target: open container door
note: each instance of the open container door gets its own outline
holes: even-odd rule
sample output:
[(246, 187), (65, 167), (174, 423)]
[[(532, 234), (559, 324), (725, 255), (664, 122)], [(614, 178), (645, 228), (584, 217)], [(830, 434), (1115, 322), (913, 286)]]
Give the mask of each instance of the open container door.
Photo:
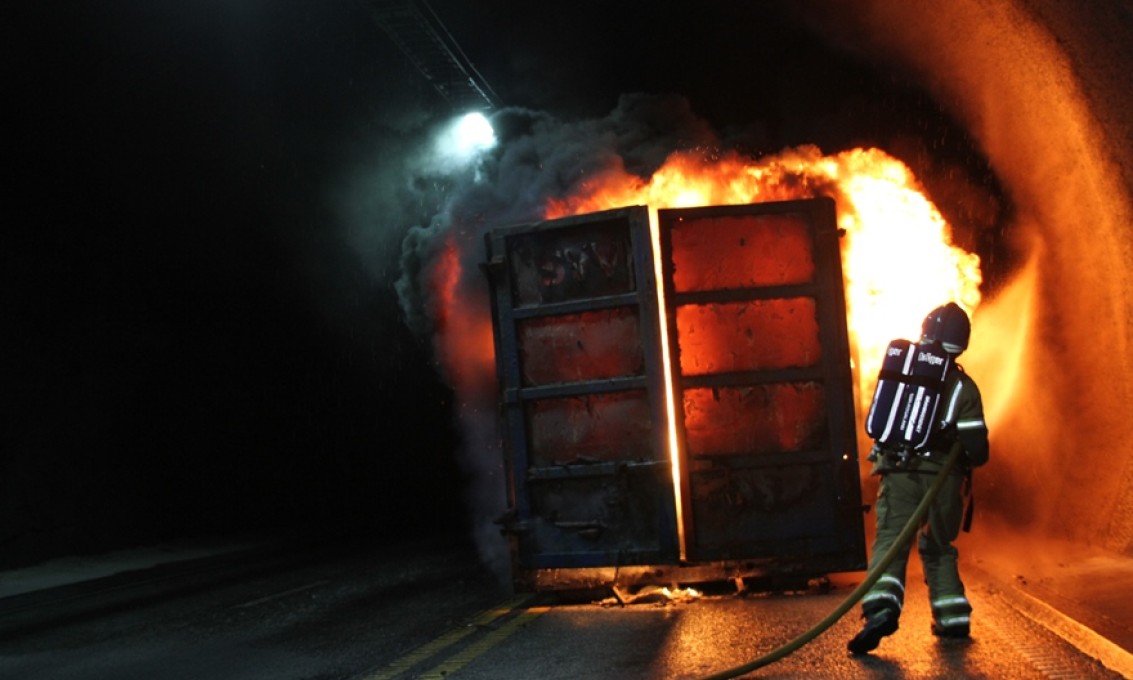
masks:
[(768, 564), (768, 572), (819, 574), (865, 568), (864, 534), (846, 315), (834, 201), (823, 199), (657, 211), (669, 341), (674, 367), (685, 555), (688, 562), (743, 560)]
[(500, 521), (512, 544), (513, 578), (520, 590), (609, 584), (617, 570), (632, 565), (674, 564), (680, 559), (671, 463), (669, 458), (655, 278), (647, 208), (632, 207), (492, 230), (486, 237), (496, 353), (508, 471), (509, 513)]

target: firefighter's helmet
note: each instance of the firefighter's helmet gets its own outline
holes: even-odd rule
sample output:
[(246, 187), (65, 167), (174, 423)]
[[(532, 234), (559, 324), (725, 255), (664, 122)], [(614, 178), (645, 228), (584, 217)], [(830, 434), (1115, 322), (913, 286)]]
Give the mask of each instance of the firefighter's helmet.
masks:
[(956, 304), (950, 302), (931, 311), (925, 318), (922, 325), (922, 341), (929, 342), (938, 342), (945, 351), (954, 355), (962, 353), (968, 346), (971, 327), (968, 315)]

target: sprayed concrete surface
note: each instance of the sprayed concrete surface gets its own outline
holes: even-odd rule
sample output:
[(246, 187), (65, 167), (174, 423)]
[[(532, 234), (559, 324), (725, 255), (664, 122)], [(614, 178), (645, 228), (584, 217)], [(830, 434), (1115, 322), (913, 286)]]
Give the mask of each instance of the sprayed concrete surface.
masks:
[[(1077, 545), (1055, 544), (1053, 552), (1032, 553), (1016, 550), (1013, 554), (993, 551), (984, 554), (972, 565), (997, 593), (1015, 608), (1085, 652), (1103, 661), (1106, 666), (1128, 677), (1133, 677), (1133, 609), (1129, 604), (1129, 593), (1133, 592), (1133, 558), (1100, 549)], [(1060, 556), (1053, 559), (1047, 556), (1053, 553)]]

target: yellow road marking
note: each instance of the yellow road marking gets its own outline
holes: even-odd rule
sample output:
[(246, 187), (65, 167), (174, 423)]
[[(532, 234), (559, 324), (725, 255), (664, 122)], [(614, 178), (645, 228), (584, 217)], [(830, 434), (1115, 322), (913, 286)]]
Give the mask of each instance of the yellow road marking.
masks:
[(435, 655), (495, 620), (510, 613), (532, 599), (534, 595), (521, 595), (506, 601), (496, 607), (487, 610), (464, 626), (450, 631), (394, 661), (376, 673), (365, 676), (362, 680), (390, 680), (417, 664)]
[(545, 607), (533, 607), (521, 612), (518, 616), (486, 636), (470, 645), (457, 654), (431, 669), (418, 676), (418, 680), (444, 680), (482, 654), (490, 649), (513, 633), (550, 609)]

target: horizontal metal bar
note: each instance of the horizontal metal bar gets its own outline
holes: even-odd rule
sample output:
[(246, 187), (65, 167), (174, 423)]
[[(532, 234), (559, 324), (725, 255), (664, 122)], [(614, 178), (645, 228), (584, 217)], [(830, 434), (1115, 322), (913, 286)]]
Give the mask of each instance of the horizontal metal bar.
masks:
[(588, 552), (554, 553), (545, 553), (530, 556), (531, 568), (584, 568), (603, 567), (613, 564), (640, 564), (660, 561), (661, 556), (656, 549), (637, 549), (607, 550)]
[(515, 403), (521, 401), (579, 396), (589, 394), (601, 394), (620, 391), (642, 390), (647, 387), (646, 377), (642, 376), (627, 377), (564, 383), (534, 387), (505, 389), (504, 398), (507, 403)]
[(517, 320), (547, 316), (555, 316), (586, 312), (621, 307), (638, 307), (642, 303), (639, 294), (635, 292), (613, 295), (534, 305), (515, 306), (511, 311), (512, 316)]
[(667, 461), (607, 461), (596, 463), (570, 464), (534, 468), (529, 468), (527, 472), (528, 479), (532, 481), (540, 481), (602, 477), (611, 477), (622, 471), (638, 473), (645, 472), (651, 472), (660, 468), (668, 468), (671, 463)]
[(688, 452), (691, 472), (706, 472), (727, 469), (734, 470), (785, 467), (803, 465), (829, 465), (842, 462), (841, 457), (833, 457), (829, 450), (808, 450), (780, 452), (697, 455), (693, 452)]
[(809, 367), (789, 368), (694, 375), (683, 375), (679, 377), (680, 389), (713, 387), (740, 387), (750, 385), (801, 382), (822, 382), (825, 377), (824, 367), (819, 365)]
[(676, 292), (671, 296), (671, 306), (752, 301), (756, 300), (785, 299), (804, 297), (817, 297), (820, 290), (818, 283), (809, 283), (799, 284), (738, 289), (705, 290)]
[(637, 206), (627, 206), (589, 213), (567, 216), (534, 222), (501, 226), (492, 230), (493, 237), (503, 240), (513, 236), (525, 236), (547, 232), (555, 232), (574, 227), (596, 227), (613, 232), (620, 231), (632, 232), (635, 227), (635, 222), (640, 221), (640, 225), (648, 228), (647, 205)]

